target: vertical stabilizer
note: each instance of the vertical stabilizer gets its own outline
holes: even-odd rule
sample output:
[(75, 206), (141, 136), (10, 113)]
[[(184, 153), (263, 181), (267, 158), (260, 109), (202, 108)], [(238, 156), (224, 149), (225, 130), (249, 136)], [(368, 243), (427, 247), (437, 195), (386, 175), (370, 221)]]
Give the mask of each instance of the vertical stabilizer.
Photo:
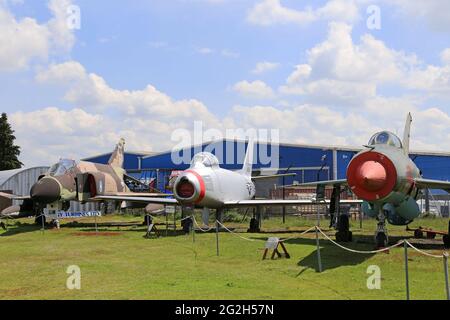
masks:
[(411, 127), (412, 119), (411, 113), (408, 113), (406, 120), (404, 131), (403, 142), (403, 147), (405, 154), (409, 154), (410, 135), (410, 131)]
[(254, 143), (253, 139), (249, 138), (247, 149), (244, 161), (242, 170), (241, 172), (243, 175), (251, 177), (252, 176), (252, 172), (254, 156)]
[(114, 167), (118, 167), (122, 168), (123, 167), (124, 159), (124, 150), (125, 140), (122, 138), (121, 138), (118, 143), (108, 162), (108, 164)]

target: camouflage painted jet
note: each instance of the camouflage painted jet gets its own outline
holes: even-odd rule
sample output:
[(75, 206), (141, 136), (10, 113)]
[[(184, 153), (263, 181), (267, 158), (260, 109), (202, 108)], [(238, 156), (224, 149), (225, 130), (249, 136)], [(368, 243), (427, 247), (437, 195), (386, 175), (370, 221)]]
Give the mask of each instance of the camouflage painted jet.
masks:
[[(37, 214), (43, 210), (46, 216), (53, 218), (57, 212), (63, 212), (69, 209), (70, 205), (70, 201), (77, 201), (83, 203), (94, 201), (93, 198), (99, 195), (123, 196), (125, 202), (128, 196), (156, 197), (169, 195), (157, 192), (153, 193), (132, 193), (126, 184), (127, 178), (136, 182), (134, 178), (128, 176), (123, 168), (124, 156), (124, 150), (125, 140), (121, 139), (112, 154), (108, 164), (100, 164), (84, 161), (78, 161), (64, 159), (53, 165), (45, 175), (40, 176), (38, 181), (33, 185), (30, 191), (30, 196), (21, 197), (7, 194), (0, 194), (0, 196), (6, 197), (12, 200), (24, 200), (21, 206), (12, 206), (2, 211), (0, 218), (19, 218), (33, 216), (38, 216), (36, 223), (42, 223), (41, 218), (46, 218)], [(162, 206), (157, 208), (153, 206), (151, 210), (160, 210)]]
[[(363, 200), (362, 210), (366, 215), (377, 218), (378, 224), (375, 236), (375, 240), (378, 247), (385, 247), (388, 242), (388, 236), (385, 221), (393, 225), (407, 225), (419, 216), (421, 212), (417, 203), (418, 197), (422, 189), (441, 189), (450, 193), (450, 182), (444, 181), (424, 179), (419, 169), (409, 156), (410, 128), (412, 121), (412, 115), (408, 113), (402, 142), (395, 134), (387, 131), (376, 133), (362, 151), (354, 156), (348, 166), (346, 175), (348, 179), (300, 184), (300, 186), (323, 186), (330, 185), (334, 187), (332, 203), (338, 203), (342, 186), (348, 186), (359, 199)], [(339, 214), (339, 206), (335, 206), (332, 224), (337, 228), (336, 239), (340, 241), (351, 241), (351, 232), (349, 231), (348, 216)], [(450, 248), (449, 237), (448, 233), (443, 239), (445, 246)]]
[[(254, 207), (281, 206), (309, 204), (315, 203), (313, 200), (283, 200), (255, 199), (256, 189), (253, 179), (264, 179), (278, 177), (293, 174), (286, 174), (252, 177), (252, 170), (254, 154), (254, 146), (252, 142), (249, 142), (242, 169), (238, 171), (232, 171), (220, 168), (218, 158), (210, 153), (202, 152), (195, 155), (188, 170), (181, 172), (175, 181), (173, 187), (174, 199), (167, 199), (143, 197), (132, 197), (126, 198), (122, 196), (97, 196), (96, 198), (100, 200), (113, 200), (117, 201), (124, 200), (146, 203), (152, 203), (168, 205), (192, 206), (217, 210), (216, 215), (219, 221), (224, 209), (236, 207)], [(346, 200), (341, 203), (361, 203), (357, 200)]]

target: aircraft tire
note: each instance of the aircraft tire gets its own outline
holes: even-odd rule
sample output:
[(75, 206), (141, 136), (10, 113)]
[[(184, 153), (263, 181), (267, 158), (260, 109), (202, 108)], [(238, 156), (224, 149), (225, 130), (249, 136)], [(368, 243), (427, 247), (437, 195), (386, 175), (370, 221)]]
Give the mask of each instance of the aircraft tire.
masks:
[(350, 231), (337, 231), (335, 237), (336, 235), (336, 241), (339, 242), (351, 242), (352, 240), (352, 232)]
[(386, 234), (384, 232), (380, 232), (376, 235), (375, 239), (376, 241), (376, 246), (380, 248), (382, 248), (387, 247), (388, 243), (388, 239)]
[(414, 238), (418, 239), (422, 239), (423, 237), (423, 233), (422, 231), (417, 229), (417, 230), (414, 231)]
[[(46, 220), (45, 216), (38, 216), (40, 217), (36, 217), (35, 220), (35, 224), (40, 225), (38, 226), (42, 226), (43, 223), (45, 226)], [(43, 218), (43, 222), (42, 220)]]
[(443, 238), (444, 247), (448, 249), (450, 248), (450, 236), (448, 235), (444, 235)]

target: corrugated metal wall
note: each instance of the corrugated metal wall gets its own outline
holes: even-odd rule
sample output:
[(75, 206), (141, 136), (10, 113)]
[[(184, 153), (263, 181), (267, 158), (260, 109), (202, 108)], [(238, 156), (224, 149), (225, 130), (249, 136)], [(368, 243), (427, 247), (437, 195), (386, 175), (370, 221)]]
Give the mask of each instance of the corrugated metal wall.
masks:
[(48, 171), (49, 167), (35, 167), (33, 168), (28, 168), (18, 172), (15, 172), (11, 177), (7, 178), (5, 182), (0, 186), (0, 190), (11, 190), (13, 194), (21, 196), (27, 196), (30, 194), (30, 190), (32, 186), (38, 179), (40, 175), (44, 174)]

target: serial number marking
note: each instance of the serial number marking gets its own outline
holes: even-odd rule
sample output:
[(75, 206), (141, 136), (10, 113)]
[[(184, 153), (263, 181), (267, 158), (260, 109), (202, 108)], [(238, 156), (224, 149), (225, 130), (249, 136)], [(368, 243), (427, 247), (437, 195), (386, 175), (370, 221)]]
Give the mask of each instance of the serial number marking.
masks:
[(274, 305), (267, 305), (263, 304), (259, 305), (219, 305), (219, 310), (208, 307), (190, 306), (183, 304), (182, 306), (176, 307), (175, 314), (178, 315), (194, 315), (201, 316), (205, 319), (211, 313), (217, 313), (220, 315), (274, 315)]
[(274, 306), (272, 305), (220, 305), (220, 309), (219, 314), (222, 315), (274, 315)]

